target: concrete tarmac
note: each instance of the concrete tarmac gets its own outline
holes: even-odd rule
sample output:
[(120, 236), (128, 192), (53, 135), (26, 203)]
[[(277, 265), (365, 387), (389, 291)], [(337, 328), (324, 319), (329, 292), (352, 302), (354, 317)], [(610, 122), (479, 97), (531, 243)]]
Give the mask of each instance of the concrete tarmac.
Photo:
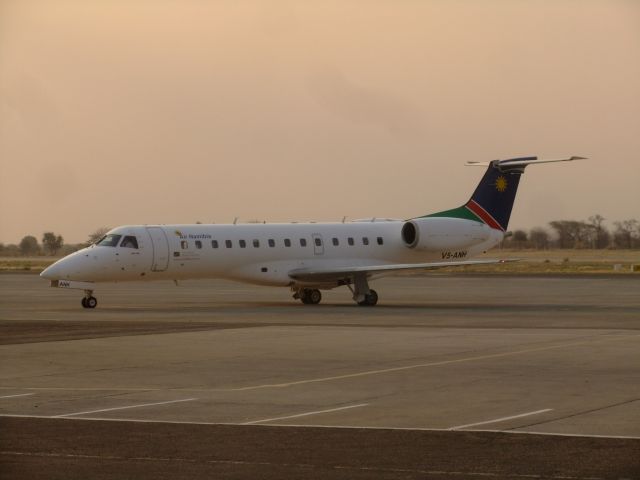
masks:
[(0, 274), (0, 473), (7, 478), (86, 478), (89, 471), (96, 478), (189, 478), (216, 475), (226, 478), (518, 478), (640, 478), (640, 278), (633, 276), (558, 277), (437, 275), (383, 279), (374, 283), (381, 303), (372, 309), (354, 306), (345, 288), (326, 293), (322, 305), (305, 306), (290, 299), (289, 291), (217, 281), (111, 285), (97, 289), (98, 309), (85, 311), (80, 305), (81, 292), (52, 289), (36, 275)]

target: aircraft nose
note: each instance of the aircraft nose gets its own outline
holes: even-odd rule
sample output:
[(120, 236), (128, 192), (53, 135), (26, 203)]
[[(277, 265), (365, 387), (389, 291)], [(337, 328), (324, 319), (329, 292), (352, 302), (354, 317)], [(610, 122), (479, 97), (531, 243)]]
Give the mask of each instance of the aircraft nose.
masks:
[(50, 280), (57, 280), (61, 278), (61, 271), (60, 267), (57, 262), (56, 262), (43, 270), (40, 274), (41, 277)]
[(83, 273), (84, 262), (83, 261), (83, 256), (80, 252), (75, 252), (59, 260), (45, 269), (40, 275), (43, 278), (50, 280), (73, 280), (79, 275)]

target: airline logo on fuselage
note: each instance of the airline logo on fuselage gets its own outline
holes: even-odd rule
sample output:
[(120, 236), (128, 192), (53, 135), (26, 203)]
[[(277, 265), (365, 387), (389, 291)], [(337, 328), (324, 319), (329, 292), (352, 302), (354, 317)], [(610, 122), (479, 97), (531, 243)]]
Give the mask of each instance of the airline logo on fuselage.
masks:
[(181, 239), (210, 239), (213, 237), (209, 234), (185, 234), (178, 230), (175, 230), (175, 234)]

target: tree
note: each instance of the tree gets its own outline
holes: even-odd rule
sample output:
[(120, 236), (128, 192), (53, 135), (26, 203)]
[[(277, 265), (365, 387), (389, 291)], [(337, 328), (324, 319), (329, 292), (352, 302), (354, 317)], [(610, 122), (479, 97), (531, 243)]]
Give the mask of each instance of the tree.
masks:
[(594, 237), (593, 240), (592, 247), (597, 249), (601, 249), (605, 248), (609, 246), (610, 242), (611, 235), (607, 229), (603, 224), (605, 219), (601, 215), (597, 214), (589, 217), (589, 225), (593, 230)]
[(540, 227), (536, 227), (530, 230), (529, 239), (532, 246), (536, 249), (547, 249), (549, 246), (549, 233), (544, 229)]
[(591, 244), (591, 237), (592, 229), (585, 222), (569, 220), (560, 220), (550, 222), (549, 225), (556, 231), (558, 238), (558, 248), (583, 248)]
[(95, 243), (105, 236), (107, 232), (112, 229), (109, 227), (100, 227), (90, 234), (85, 244), (87, 246), (91, 245)]
[(59, 235), (56, 236), (53, 232), (44, 232), (42, 240), (42, 244), (45, 250), (51, 255), (55, 255), (59, 251), (62, 246), (64, 242), (63, 237)]
[(614, 245), (619, 248), (634, 248), (640, 246), (640, 224), (635, 218), (613, 223), (616, 227), (614, 234)]
[(19, 244), (19, 248), (22, 255), (33, 255), (38, 253), (40, 249), (37, 240), (34, 236), (29, 235), (24, 237)]
[(526, 231), (522, 230), (515, 230), (512, 239), (515, 247), (518, 248), (523, 248), (525, 245), (527, 241), (527, 235)]

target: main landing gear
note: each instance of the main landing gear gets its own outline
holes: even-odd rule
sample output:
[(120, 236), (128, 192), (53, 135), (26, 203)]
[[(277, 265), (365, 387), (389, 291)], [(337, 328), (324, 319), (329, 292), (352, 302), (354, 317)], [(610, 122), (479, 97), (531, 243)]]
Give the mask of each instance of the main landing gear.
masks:
[(96, 308), (97, 304), (97, 299), (92, 295), (94, 291), (90, 290), (85, 290), (85, 297), (82, 298), (81, 303), (84, 308), (88, 309), (92, 309)]
[(319, 289), (309, 289), (305, 288), (303, 289), (296, 290), (293, 296), (295, 299), (299, 299), (304, 304), (309, 304), (314, 305), (319, 304), (322, 298), (322, 295)]
[[(352, 278), (352, 283), (348, 283), (350, 279), (341, 284), (346, 285), (352, 292), (354, 301), (360, 306), (375, 306), (378, 301), (378, 295), (376, 291), (369, 288), (368, 281), (366, 274), (358, 274)], [(301, 288), (292, 286), (293, 298), (298, 299), (304, 304), (313, 305), (319, 304), (322, 298), (321, 290), (308, 288)]]
[(361, 301), (357, 302), (359, 306), (374, 306), (377, 304), (378, 300), (378, 295), (376, 291), (372, 289), (370, 289), (368, 294), (364, 294), (364, 299)]
[(353, 288), (351, 285), (347, 285), (353, 294), (354, 301), (360, 306), (375, 306), (378, 301), (378, 295), (376, 291), (369, 288), (368, 282), (366, 274), (354, 275), (353, 284)]

